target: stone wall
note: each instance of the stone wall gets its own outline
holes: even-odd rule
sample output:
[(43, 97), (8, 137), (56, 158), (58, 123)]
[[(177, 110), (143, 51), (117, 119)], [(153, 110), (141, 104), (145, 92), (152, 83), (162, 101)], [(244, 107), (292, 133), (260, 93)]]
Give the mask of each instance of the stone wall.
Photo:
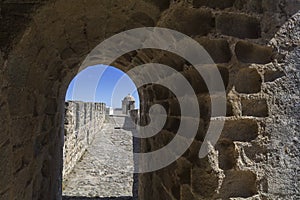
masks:
[(63, 174), (63, 178), (66, 178), (69, 173), (70, 173), (77, 162), (81, 157), (85, 151), (87, 147), (92, 141), (94, 137), (101, 129), (105, 119), (106, 104), (102, 103), (90, 103), (75, 101), (70, 101), (66, 103), (65, 113), (64, 134), (64, 155)]
[[(295, 167), (300, 159), (292, 159), (292, 155), (298, 155), (294, 145), (300, 145), (295, 141), (284, 139), (283, 132), (278, 135), (278, 130), (270, 130), (270, 123), (275, 124), (274, 104), (282, 104), (282, 99), (275, 103), (273, 99), (284, 91), (282, 87), (287, 71), (291, 71), (290, 66), (292, 61), (286, 61), (286, 57), (275, 48), (273, 43), (277, 44), (277, 39), (270, 39), (272, 30), (268, 28), (269, 12), (274, 12), (275, 7), (271, 7), (267, 2), (249, 1), (249, 6), (239, 7), (238, 1), (228, 1), (224, 5), (215, 1), (193, 1), (193, 5), (181, 2), (171, 4), (170, 8), (164, 12), (158, 23), (159, 26), (176, 29), (188, 35), (194, 34), (193, 38), (205, 48), (217, 65), (223, 79), (227, 95), (227, 114), (223, 116), (211, 116), (210, 98), (220, 98), (217, 93), (210, 97), (204, 82), (191, 65), (179, 57), (162, 51), (148, 50), (139, 50), (135, 57), (135, 62), (131, 62), (132, 67), (141, 63), (157, 62), (176, 68), (190, 83), (197, 95), (201, 114), (198, 133), (191, 147), (177, 160), (169, 166), (155, 172), (141, 174), (139, 180), (139, 197), (144, 200), (157, 199), (176, 199), (185, 200), (208, 199), (233, 199), (237, 198), (258, 199), (297, 199), (299, 191), (291, 184), (297, 182), (294, 178), (297, 173)], [(172, 141), (176, 134), (180, 123), (181, 111), (175, 96), (167, 89), (155, 84), (148, 84), (141, 92), (144, 101), (141, 105), (141, 111), (142, 123), (147, 124), (152, 123), (147, 115), (150, 107), (154, 104), (163, 105), (168, 114), (167, 121), (162, 131), (153, 137), (141, 140), (142, 152), (153, 152), (165, 146)], [(210, 153), (207, 157), (200, 159), (198, 155), (209, 124), (220, 120), (224, 121), (225, 125), (220, 138), (216, 145), (210, 149)], [(295, 126), (297, 117), (290, 118), (286, 116), (281, 118), (286, 124), (290, 124), (289, 134), (298, 138)], [(291, 100), (291, 104), (296, 107), (299, 103), (299, 99), (295, 93), (295, 82), (291, 81), (293, 86), (289, 86), (289, 91), (284, 92), (290, 100), (292, 92), (295, 99)], [(293, 36), (294, 40), (287, 41), (289, 51), (299, 44)], [(270, 90), (276, 91), (277, 83), (281, 83), (282, 92), (270, 93)], [(290, 22), (289, 28), (284, 28), (283, 32), (295, 26), (295, 22)], [(157, 83), (161, 82), (171, 77), (159, 77)], [(280, 166), (286, 166), (288, 170), (279, 170)], [(273, 23), (279, 23), (280, 19), (276, 18)], [(278, 169), (275, 170), (270, 167), (270, 163)], [(276, 174), (277, 182), (270, 172)], [(299, 113), (295, 112), (291, 116), (299, 116)], [(288, 163), (284, 164), (284, 158), (288, 158)], [(295, 72), (290, 72), (292, 76), (296, 77)], [(291, 21), (300, 21), (296, 17)], [(154, 75), (150, 71), (146, 76)], [(191, 26), (190, 22), (199, 26)], [(284, 174), (284, 178), (280, 178), (280, 174)], [(284, 147), (290, 153), (285, 153)], [(294, 68), (297, 61), (293, 61)], [(184, 95), (184, 98), (192, 98)], [(287, 38), (291, 37), (289, 32)], [(267, 142), (272, 141), (272, 145)], [(279, 159), (282, 163), (278, 164)]]
[[(63, 119), (65, 94), (70, 81), (78, 73), (80, 65), (90, 51), (108, 37), (128, 29), (147, 26), (158, 26), (178, 30), (196, 39), (211, 55), (219, 67), (227, 87), (228, 101), (228, 115), (222, 117), (226, 124), (221, 140), (208, 157), (201, 160), (197, 157), (209, 116), (209, 100), (201, 79), (186, 62), (172, 57), (165, 52), (157, 52), (152, 55), (152, 50), (129, 53), (111, 65), (126, 72), (136, 65), (153, 61), (171, 66), (185, 75), (197, 92), (202, 108), (201, 128), (191, 148), (180, 158), (169, 167), (152, 173), (141, 174), (139, 184), (139, 196), (141, 200), (154, 199), (220, 199), (237, 198), (260, 199), (299, 199), (299, 186), (297, 172), (299, 164), (299, 108), (298, 89), (299, 69), (296, 62), (299, 56), (299, 30), (293, 24), (299, 23), (299, 14), (292, 17), (299, 9), (299, 0), (180, 0), (176, 1), (162, 0), (88, 0), (48, 0), (21, 1), (3, 0), (0, 4), (0, 16), (1, 20), (0, 33), (0, 137), (0, 199), (52, 199), (61, 199), (61, 177), (63, 162)], [(178, 127), (180, 110), (176, 101), (165, 89), (155, 85), (149, 85), (145, 90), (140, 92), (142, 118), (147, 123), (147, 110), (152, 102), (162, 104), (168, 110), (169, 118), (164, 130), (157, 137), (142, 141), (142, 151), (152, 151), (161, 147), (171, 140)]]

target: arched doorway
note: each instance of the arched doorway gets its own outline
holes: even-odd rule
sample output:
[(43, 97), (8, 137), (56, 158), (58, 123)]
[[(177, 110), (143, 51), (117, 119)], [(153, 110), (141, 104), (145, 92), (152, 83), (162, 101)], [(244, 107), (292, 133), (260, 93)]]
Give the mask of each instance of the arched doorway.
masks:
[[(109, 66), (98, 65), (98, 66), (89, 67), (79, 73), (71, 82), (68, 88), (66, 96), (66, 107), (64, 135), (64, 158), (63, 181), (63, 199), (75, 199), (91, 197), (116, 197), (123, 199), (135, 196), (137, 199), (137, 179), (133, 176), (134, 166), (133, 153), (138, 144), (134, 144), (132, 132), (136, 128), (130, 119), (130, 112), (138, 112), (139, 108), (139, 97), (134, 84), (126, 74), (116, 68)], [(133, 107), (125, 113), (122, 112), (122, 105), (128, 93), (133, 94), (129, 96), (134, 103)]]

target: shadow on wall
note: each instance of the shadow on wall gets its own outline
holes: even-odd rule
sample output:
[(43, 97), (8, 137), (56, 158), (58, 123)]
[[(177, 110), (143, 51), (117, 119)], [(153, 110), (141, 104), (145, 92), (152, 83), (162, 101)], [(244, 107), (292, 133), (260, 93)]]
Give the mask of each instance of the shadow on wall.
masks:
[(75, 197), (67, 196), (63, 196), (63, 198), (61, 199), (66, 200), (132, 200), (132, 197), (127, 196), (121, 197)]

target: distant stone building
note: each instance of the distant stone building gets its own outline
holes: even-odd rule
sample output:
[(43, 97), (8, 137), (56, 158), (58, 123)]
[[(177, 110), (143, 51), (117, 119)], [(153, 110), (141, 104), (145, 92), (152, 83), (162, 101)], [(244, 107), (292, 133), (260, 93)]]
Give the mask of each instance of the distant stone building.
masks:
[(122, 100), (122, 113), (124, 114), (128, 114), (129, 111), (135, 109), (135, 101), (134, 97), (129, 94)]
[(106, 114), (109, 115), (113, 115), (114, 113), (114, 111), (112, 107), (107, 107), (106, 110)]

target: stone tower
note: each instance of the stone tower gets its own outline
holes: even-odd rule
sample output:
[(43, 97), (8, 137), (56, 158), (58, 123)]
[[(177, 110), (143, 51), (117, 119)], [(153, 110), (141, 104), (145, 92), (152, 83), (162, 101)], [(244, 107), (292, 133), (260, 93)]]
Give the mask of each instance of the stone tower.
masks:
[(135, 101), (134, 97), (129, 94), (122, 100), (122, 113), (124, 114), (128, 114), (128, 111), (135, 109)]

